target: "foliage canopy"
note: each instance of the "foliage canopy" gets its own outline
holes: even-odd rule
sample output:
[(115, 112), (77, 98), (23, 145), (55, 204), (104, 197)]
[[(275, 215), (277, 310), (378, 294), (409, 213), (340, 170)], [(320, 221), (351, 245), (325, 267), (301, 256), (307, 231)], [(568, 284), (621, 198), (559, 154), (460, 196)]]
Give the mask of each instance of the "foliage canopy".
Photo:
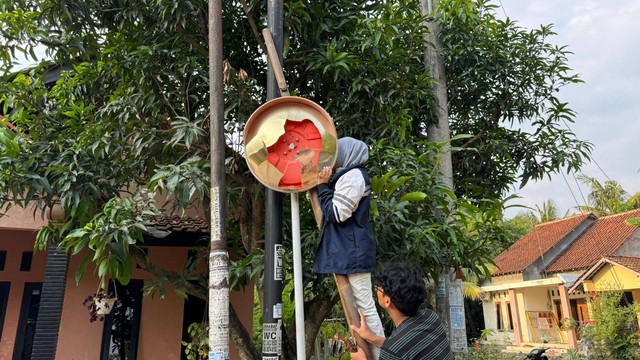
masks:
[[(426, 125), (432, 120), (432, 80), (423, 63), (426, 26), (417, 1), (292, 1), (286, 2), (284, 18), (285, 40), (284, 65), (292, 93), (318, 101), (334, 118), (340, 134), (361, 138), (371, 144), (370, 171), (375, 192), (372, 210), (380, 261), (403, 258), (418, 263), (431, 278), (443, 267), (458, 266), (489, 275), (484, 264), (492, 261), (488, 245), (506, 239), (500, 224), (506, 191), (514, 183), (524, 184), (565, 167), (576, 170), (589, 155), (591, 145), (578, 139), (562, 125), (574, 121), (575, 113), (555, 96), (560, 86), (580, 82), (567, 65), (567, 48), (552, 46), (546, 39), (553, 34), (549, 25), (529, 32), (510, 20), (496, 19), (495, 6), (485, 1), (443, 0), (440, 4), (449, 92), (456, 194), (442, 187), (436, 163), (444, 145), (425, 142)], [(96, 264), (100, 276), (129, 282), (134, 261), (158, 278), (147, 283), (151, 293), (168, 281), (176, 285), (178, 294), (206, 297), (206, 278), (194, 271), (195, 259), (187, 260), (183, 274), (153, 266), (138, 249), (149, 224), (144, 216), (208, 204), (208, 111), (207, 2), (200, 0), (111, 0), (88, 1), (19, 0), (0, 3), (0, 68), (3, 74), (0, 90), (3, 118), (18, 130), (0, 129), (0, 208), (35, 206), (43, 215), (59, 205), (64, 213), (60, 224), (41, 229), (36, 245), (42, 249), (50, 239), (61, 241), (70, 253), (88, 252), (76, 277), (79, 282), (88, 263)], [(266, 65), (250, 22), (266, 25), (266, 1), (223, 1), (225, 73), (225, 127), (228, 133), (226, 155), (229, 213), (226, 239), (236, 255), (231, 268), (231, 284), (238, 289), (263, 272), (264, 189), (251, 176), (242, 157), (239, 134), (251, 112), (265, 100)], [(338, 300), (330, 277), (312, 274), (310, 260), (304, 263), (307, 316), (308, 349), (324, 318)], [(318, 235), (308, 206), (302, 208), (303, 258), (312, 260)], [(255, 358), (257, 353), (238, 324), (231, 332), (245, 358)], [(38, 64), (17, 73), (11, 71), (19, 53)], [(36, 60), (35, 50), (45, 46), (48, 60)], [(54, 83), (48, 83), (46, 75), (60, 70), (62, 76)], [(170, 200), (157, 205), (153, 199), (160, 192)]]

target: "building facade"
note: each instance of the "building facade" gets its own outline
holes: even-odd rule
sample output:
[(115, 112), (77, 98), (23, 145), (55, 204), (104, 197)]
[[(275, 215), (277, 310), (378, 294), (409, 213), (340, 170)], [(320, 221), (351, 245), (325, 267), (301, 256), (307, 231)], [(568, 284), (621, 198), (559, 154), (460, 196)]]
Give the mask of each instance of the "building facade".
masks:
[[(33, 213), (14, 207), (8, 216), (0, 218), (0, 360), (45, 359), (185, 359), (181, 341), (188, 340), (187, 327), (194, 322), (203, 322), (206, 318), (206, 302), (190, 296), (186, 299), (177, 295), (171, 285), (167, 285), (165, 298), (142, 295), (145, 281), (155, 277), (140, 268), (134, 268), (131, 282), (125, 286), (113, 280), (108, 281), (110, 292), (117, 294), (118, 300), (110, 314), (90, 323), (90, 314), (83, 301), (100, 288), (96, 270), (89, 264), (84, 279), (77, 284), (75, 278), (76, 271), (83, 257), (83, 252), (71, 257), (54, 246), (45, 251), (33, 251), (37, 231), (47, 220), (33, 220)], [(181, 272), (193, 246), (202, 241), (208, 241), (207, 223), (196, 217), (160, 217), (154, 219), (155, 231), (169, 236), (162, 238), (145, 236), (144, 248), (150, 261), (165, 269)], [(251, 331), (253, 311), (253, 287), (247, 287), (246, 292), (232, 292), (231, 301), (245, 327)], [(197, 271), (206, 271), (207, 262), (203, 261)], [(236, 352), (232, 349), (231, 359), (238, 358)]]
[[(490, 280), (482, 283), (485, 328), (497, 330), (490, 340), (508, 344), (539, 343), (546, 340), (552, 343), (562, 343), (576, 349), (579, 339), (579, 326), (590, 322), (589, 310), (592, 299), (589, 292), (595, 289), (583, 286), (588, 279), (582, 276), (603, 258), (609, 256), (620, 256), (633, 257), (640, 256), (640, 231), (637, 227), (626, 225), (625, 220), (640, 216), (640, 209), (628, 212), (599, 218), (591, 213), (585, 213), (558, 220), (536, 225), (531, 231), (495, 259), (498, 270)], [(640, 292), (632, 293), (632, 300), (640, 301)], [(572, 318), (578, 326), (562, 326)]]

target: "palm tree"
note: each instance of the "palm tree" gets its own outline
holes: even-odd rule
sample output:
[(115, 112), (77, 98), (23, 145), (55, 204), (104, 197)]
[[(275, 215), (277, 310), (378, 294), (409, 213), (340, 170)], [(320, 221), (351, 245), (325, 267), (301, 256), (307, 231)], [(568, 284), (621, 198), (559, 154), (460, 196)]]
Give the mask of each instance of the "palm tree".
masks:
[(537, 212), (540, 218), (540, 222), (543, 223), (559, 219), (559, 211), (556, 203), (551, 199), (550, 199), (542, 203), (542, 207), (536, 205)]
[(635, 209), (640, 208), (640, 192), (638, 192), (631, 196), (627, 202), (628, 205), (633, 209)]
[(601, 184), (597, 179), (582, 174), (577, 177), (582, 183), (590, 187), (590, 192), (587, 198), (587, 205), (576, 207), (582, 211), (588, 211), (592, 212), (598, 216), (604, 216), (626, 211), (633, 208), (627, 201), (628, 197), (628, 193), (624, 190), (620, 184), (614, 180), (608, 180)]

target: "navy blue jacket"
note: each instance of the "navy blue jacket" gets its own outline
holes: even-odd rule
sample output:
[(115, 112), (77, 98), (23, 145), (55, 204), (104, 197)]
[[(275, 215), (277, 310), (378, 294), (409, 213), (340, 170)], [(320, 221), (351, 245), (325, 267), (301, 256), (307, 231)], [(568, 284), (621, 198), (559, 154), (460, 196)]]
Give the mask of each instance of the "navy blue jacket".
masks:
[[(314, 267), (314, 272), (319, 273), (351, 274), (356, 273), (369, 273), (374, 271), (376, 256), (376, 244), (369, 220), (370, 190), (370, 179), (365, 169), (358, 165), (342, 169), (334, 175), (329, 183), (318, 185), (319, 199), (323, 214), (323, 219), (320, 234), (321, 239), (316, 251)], [(366, 184), (366, 192), (349, 218), (340, 223), (336, 217), (333, 204), (335, 187), (338, 179), (354, 168), (361, 172)], [(344, 200), (338, 199), (338, 201), (349, 201), (348, 199)]]

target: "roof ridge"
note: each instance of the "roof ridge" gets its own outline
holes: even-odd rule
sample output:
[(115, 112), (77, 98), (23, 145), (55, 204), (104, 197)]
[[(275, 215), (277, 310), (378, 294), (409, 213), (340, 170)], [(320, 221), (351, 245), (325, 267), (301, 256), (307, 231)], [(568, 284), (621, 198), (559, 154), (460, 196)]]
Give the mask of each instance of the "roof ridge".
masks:
[[(547, 271), (567, 253), (572, 249), (574, 245), (594, 227), (597, 222), (597, 216), (594, 221), (587, 225), (585, 229), (581, 233), (577, 235), (573, 242), (572, 242), (553, 258), (549, 264), (544, 267), (544, 271)], [(578, 225), (577, 225), (571, 229), (571, 231), (575, 230)]]
[(614, 214), (603, 216), (597, 219), (599, 222), (599, 220), (611, 218), (623, 215), (627, 215), (634, 212), (640, 212), (640, 208), (636, 209), (634, 209), (627, 211), (615, 214)]
[(603, 257), (610, 258), (625, 258), (636, 259), (640, 259), (640, 256), (621, 255), (620, 255), (608, 255)]
[(586, 215), (592, 215), (598, 219), (598, 217), (592, 212), (584, 212), (582, 213), (576, 214), (560, 219), (558, 219), (542, 223), (536, 224), (534, 228), (540, 226), (548, 225), (551, 224), (556, 223), (567, 220)]

